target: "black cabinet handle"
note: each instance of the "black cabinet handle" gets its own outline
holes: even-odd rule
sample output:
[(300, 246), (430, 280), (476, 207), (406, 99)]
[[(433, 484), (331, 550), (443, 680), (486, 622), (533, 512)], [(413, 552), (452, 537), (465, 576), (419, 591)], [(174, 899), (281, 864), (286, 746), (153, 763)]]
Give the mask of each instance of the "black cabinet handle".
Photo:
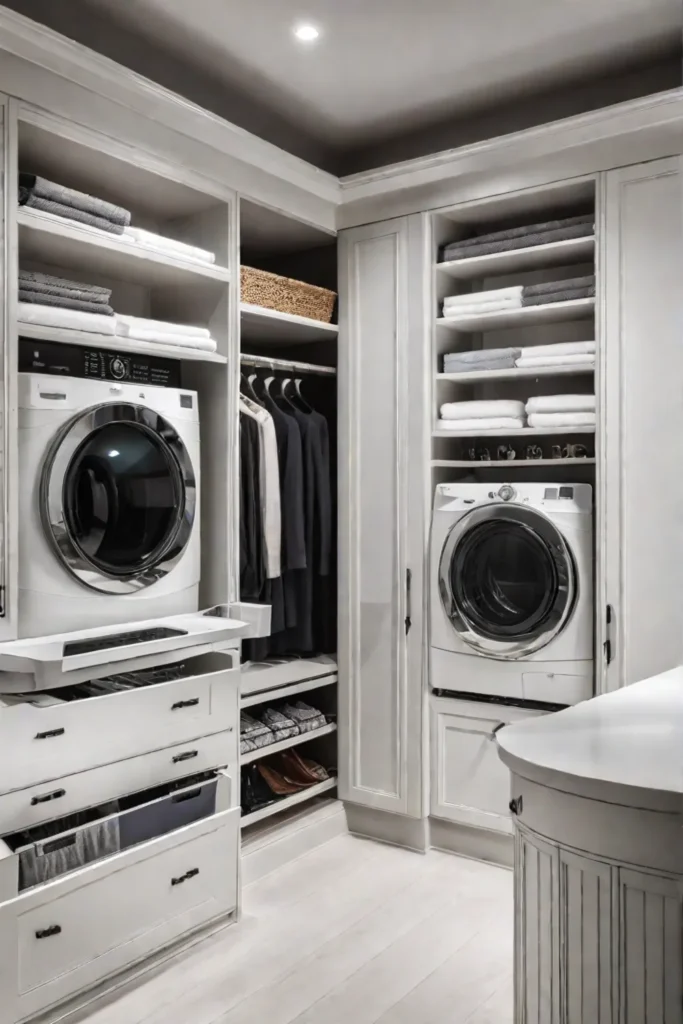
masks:
[(172, 705), (171, 710), (181, 709), (193, 706), (197, 706), (199, 703), (199, 698), (195, 697), (190, 699), (178, 701)]
[(199, 868), (194, 868), (187, 871), (184, 875), (177, 877), (171, 878), (171, 885), (174, 886), (178, 885), (198, 875), (199, 873)]
[(57, 737), (65, 733), (65, 729), (62, 727), (37, 733), (34, 739), (43, 739)]
[(523, 805), (523, 800), (522, 796), (518, 797), (520, 798), (512, 799), (509, 804), (509, 809), (512, 814), (518, 815), (522, 813)]
[(191, 750), (175, 755), (172, 759), (172, 763), (176, 763), (192, 759), (198, 756), (198, 750)]
[(31, 806), (34, 806), (38, 804), (44, 803), (64, 797), (67, 792), (63, 789), (59, 789), (50, 793), (34, 796), (31, 800)]
[(41, 939), (49, 937), (60, 934), (62, 931), (61, 926), (57, 925), (53, 925), (45, 929), (38, 930), (35, 932), (35, 936), (37, 939)]

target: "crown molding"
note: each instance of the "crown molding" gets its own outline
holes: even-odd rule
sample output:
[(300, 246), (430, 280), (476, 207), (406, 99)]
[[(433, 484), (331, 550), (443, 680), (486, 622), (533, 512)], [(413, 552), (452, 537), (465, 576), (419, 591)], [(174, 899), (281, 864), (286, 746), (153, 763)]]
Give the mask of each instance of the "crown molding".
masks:
[(335, 206), (341, 201), (341, 192), (338, 178), (225, 120), (159, 85), (76, 42), (0, 5), (0, 49), (57, 75), (215, 149), (228, 157), (245, 163)]

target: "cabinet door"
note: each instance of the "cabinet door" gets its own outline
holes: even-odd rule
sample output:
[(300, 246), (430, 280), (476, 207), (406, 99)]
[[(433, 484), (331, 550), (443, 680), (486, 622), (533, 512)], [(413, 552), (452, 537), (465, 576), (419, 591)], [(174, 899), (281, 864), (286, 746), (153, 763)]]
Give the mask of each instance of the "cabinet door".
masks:
[(559, 853), (557, 848), (517, 825), (515, 839), (515, 995), (516, 1008), (515, 1021), (521, 1024), (559, 1024)]
[(560, 947), (562, 959), (560, 1002), (562, 1024), (613, 1024), (614, 980), (612, 965), (613, 943), (612, 939), (613, 895), (612, 869), (609, 865), (560, 849)]
[[(424, 356), (422, 315), (424, 218), (415, 215), (344, 232), (340, 234), (339, 439), (339, 602), (340, 794), (344, 800), (416, 817), (422, 814), (423, 689), (422, 685), (421, 590), (424, 554), (423, 517), (425, 486), (411, 481), (411, 473), (425, 473), (427, 459), (408, 457), (415, 445), (421, 451), (421, 429), (424, 418), (421, 368)], [(411, 375), (411, 358), (418, 367), (418, 375)]]
[(620, 989), (620, 1024), (680, 1024), (683, 1011), (683, 949), (682, 945), (683, 923), (683, 882), (625, 869), (620, 869), (619, 873)]
[(598, 672), (598, 690), (612, 690), (679, 665), (683, 654), (680, 578), (683, 561), (683, 403), (680, 396), (683, 377), (683, 230), (681, 160), (672, 158), (614, 171), (605, 175), (600, 236), (603, 240), (599, 269), (604, 300), (600, 308), (601, 354), (599, 378), (600, 445), (598, 553), (602, 571), (600, 618), (611, 605), (612, 620), (601, 639), (610, 644), (611, 663)]

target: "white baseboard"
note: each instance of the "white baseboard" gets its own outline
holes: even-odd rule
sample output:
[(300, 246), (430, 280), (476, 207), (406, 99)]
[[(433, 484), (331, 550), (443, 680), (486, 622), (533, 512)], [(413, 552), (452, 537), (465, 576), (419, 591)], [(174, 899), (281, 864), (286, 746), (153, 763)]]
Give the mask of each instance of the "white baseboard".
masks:
[(347, 831), (346, 819), (341, 801), (331, 799), (322, 801), (314, 807), (295, 808), (288, 816), (270, 818), (243, 833), (241, 871), (242, 886), (247, 886), (282, 866)]
[(471, 827), (435, 818), (429, 818), (431, 844), (432, 848), (509, 868), (513, 867), (514, 849), (514, 841), (511, 835), (495, 832), (491, 830)]
[(429, 849), (429, 841), (427, 819), (418, 819), (373, 809), (356, 804), (346, 803), (345, 808), (348, 828), (351, 833), (362, 837), (424, 853)]

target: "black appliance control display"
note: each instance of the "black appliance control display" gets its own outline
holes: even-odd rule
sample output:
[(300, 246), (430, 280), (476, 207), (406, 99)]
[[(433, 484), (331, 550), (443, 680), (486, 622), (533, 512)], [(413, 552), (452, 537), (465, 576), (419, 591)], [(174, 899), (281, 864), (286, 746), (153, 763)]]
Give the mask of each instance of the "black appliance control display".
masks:
[(181, 387), (180, 363), (172, 359), (133, 353), (123, 353), (105, 349), (97, 349), (19, 337), (19, 371), (37, 373), (164, 387)]

